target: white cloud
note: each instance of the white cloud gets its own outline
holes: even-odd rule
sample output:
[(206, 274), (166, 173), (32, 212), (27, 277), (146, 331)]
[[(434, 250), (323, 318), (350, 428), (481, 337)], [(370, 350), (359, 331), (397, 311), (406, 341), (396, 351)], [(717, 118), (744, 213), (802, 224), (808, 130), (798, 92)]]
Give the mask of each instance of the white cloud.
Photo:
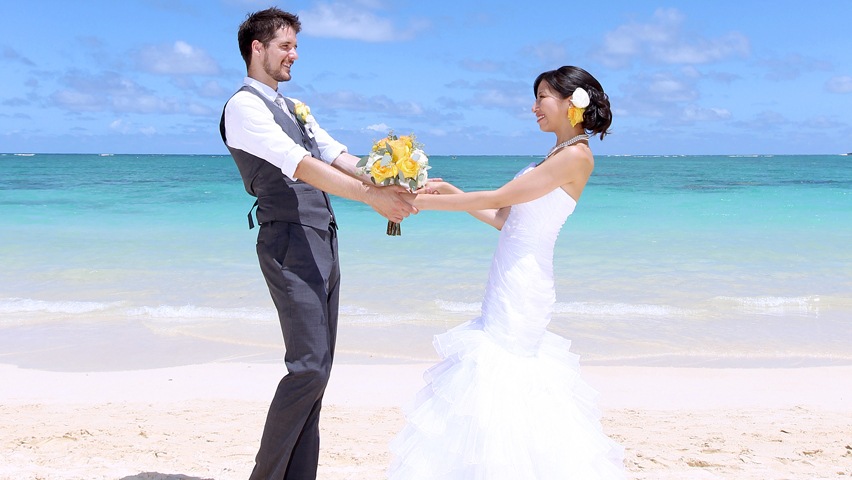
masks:
[(172, 45), (153, 45), (144, 47), (136, 56), (137, 65), (143, 71), (151, 73), (169, 75), (184, 75), (188, 74), (205, 75), (214, 75), (220, 72), (219, 66), (206, 52), (183, 41), (178, 40)]
[(688, 122), (703, 121), (701, 122), (720, 120), (726, 120), (731, 118), (731, 112), (726, 109), (714, 108), (704, 108), (694, 105), (689, 105), (682, 111), (681, 121)]
[[(186, 105), (176, 98), (162, 95), (142, 86), (131, 80), (116, 73), (108, 72), (97, 75), (88, 75), (77, 72), (63, 77), (62, 82), (65, 87), (51, 95), (51, 101), (55, 105), (73, 112), (85, 112), (108, 111), (123, 113), (164, 114), (187, 113), (194, 115), (199, 114), (196, 109)], [(200, 114), (207, 115), (211, 114), (209, 110)]]
[(384, 123), (378, 123), (380, 124), (375, 124), (367, 126), (365, 130), (371, 131), (382, 132), (382, 133), (386, 132), (390, 130), (390, 127)]
[(407, 117), (423, 115), (424, 111), (421, 105), (415, 102), (404, 101), (400, 102), (395, 101), (384, 95), (370, 96), (370, 97), (350, 91), (339, 91), (328, 94), (327, 93), (313, 102), (330, 111), (341, 110), (357, 111), (373, 113), (377, 112), (381, 112), (385, 115), (390, 115), (400, 117)]
[(656, 74), (651, 77), (646, 85), (646, 94), (649, 99), (662, 102), (677, 102), (694, 100), (698, 97), (698, 93), (693, 86), (670, 75), (664, 74)]
[(852, 93), (852, 76), (839, 76), (831, 78), (826, 84), (826, 87), (829, 92), (836, 93)]
[(519, 108), (526, 106), (530, 108), (534, 100), (531, 94), (523, 95), (498, 89), (491, 89), (483, 91), (476, 95), (475, 102), (479, 105), (486, 107), (499, 108), (506, 108), (515, 111)]
[(208, 106), (193, 102), (191, 102), (186, 108), (187, 113), (198, 116), (207, 116), (207, 117), (215, 115), (218, 112), (208, 107)]
[(103, 111), (104, 103), (103, 99), (95, 95), (70, 89), (65, 89), (55, 92), (52, 98), (52, 102), (69, 110), (80, 112)]
[[(623, 96), (612, 102), (623, 112), (618, 116), (672, 119), (678, 119), (683, 122), (710, 119), (713, 115), (713, 109), (703, 109), (695, 104), (701, 97), (694, 84), (697, 79), (690, 75), (679, 76), (675, 74), (665, 73), (639, 75), (633, 78), (623, 89)], [(716, 109), (718, 115), (724, 115), (720, 109)]]
[(127, 121), (123, 119), (116, 119), (109, 124), (109, 129), (115, 132), (123, 134), (141, 134), (149, 136), (157, 134), (158, 132), (156, 128), (152, 126), (138, 126), (132, 122)]
[(704, 64), (734, 56), (746, 56), (750, 49), (748, 40), (744, 35), (737, 33), (731, 33), (716, 39), (699, 39), (693, 44), (682, 43), (659, 45), (652, 49), (652, 56), (663, 63), (676, 64)]
[(119, 133), (126, 134), (131, 132), (131, 125), (123, 119), (116, 119), (109, 124), (109, 129)]
[(411, 23), (404, 28), (387, 18), (383, 18), (363, 8), (358, 8), (348, 3), (320, 3), (313, 10), (301, 11), (298, 14), (305, 34), (320, 37), (337, 38), (359, 40), (369, 42), (385, 42), (411, 39), (417, 33), (426, 27), (426, 23), (420, 21)]
[(628, 66), (633, 60), (642, 59), (656, 63), (669, 64), (704, 64), (736, 56), (745, 56), (749, 54), (750, 46), (748, 38), (743, 34), (732, 32), (717, 38), (703, 38), (695, 33), (687, 33), (683, 31), (684, 15), (675, 9), (659, 9), (655, 13), (651, 21), (646, 23), (632, 23), (620, 26), (605, 35), (603, 44), (595, 54), (605, 64), (614, 68)]
[(473, 101), (475, 105), (481, 106), (487, 108), (493, 108), (502, 109), (513, 115), (523, 112), (527, 112), (534, 102), (534, 97), (531, 85), (526, 82), (514, 81), (492, 81), (483, 81), (471, 86), (474, 93)]

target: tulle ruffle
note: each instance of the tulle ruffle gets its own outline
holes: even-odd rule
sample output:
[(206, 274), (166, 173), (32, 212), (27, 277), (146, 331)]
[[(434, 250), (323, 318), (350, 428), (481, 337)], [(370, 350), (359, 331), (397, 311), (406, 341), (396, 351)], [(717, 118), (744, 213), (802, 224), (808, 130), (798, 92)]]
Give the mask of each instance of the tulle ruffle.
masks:
[(525, 355), (510, 351), (497, 344), (482, 327), (482, 319), (476, 319), (435, 337), (435, 346), (443, 360), (425, 373), (426, 386), (406, 411), (407, 425), (391, 444), (394, 459), (390, 469), (390, 480), (431, 480), (448, 479), (471, 480), (509, 480), (624, 479), (623, 449), (602, 432), (599, 412), (595, 405), (596, 392), (580, 378), (578, 357), (569, 352), (570, 341), (546, 331), (536, 353)]

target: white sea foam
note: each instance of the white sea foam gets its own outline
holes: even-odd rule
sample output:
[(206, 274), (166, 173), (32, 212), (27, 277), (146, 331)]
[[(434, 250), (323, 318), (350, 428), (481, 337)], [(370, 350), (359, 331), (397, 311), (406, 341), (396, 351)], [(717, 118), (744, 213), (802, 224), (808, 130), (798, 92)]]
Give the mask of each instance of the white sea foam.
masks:
[(730, 307), (742, 313), (770, 315), (777, 316), (792, 315), (819, 316), (821, 304), (819, 296), (783, 297), (768, 296), (762, 297), (728, 297), (724, 296), (714, 298), (714, 303)]
[(340, 305), (339, 310), (340, 315), (355, 316), (369, 316), (374, 314), (366, 308), (348, 305)]
[(122, 305), (118, 302), (107, 303), (101, 302), (67, 301), (49, 301), (21, 298), (6, 298), (0, 300), (0, 314), (33, 313), (74, 314), (81, 314), (102, 311)]
[(371, 313), (367, 314), (351, 315), (342, 312), (339, 320), (340, 324), (349, 325), (359, 325), (368, 326), (372, 325), (381, 326), (387, 326), (430, 323), (424, 319), (424, 315), (417, 313), (380, 313)]
[(592, 352), (583, 355), (584, 362), (589, 365), (638, 365), (661, 366), (718, 367), (730, 366), (743, 367), (797, 367), (839, 365), (848, 365), (852, 360), (852, 355), (836, 352), (821, 352), (788, 350), (783, 352), (759, 351), (751, 351), (723, 349), (705, 348), (686, 352), (676, 351), (659, 354), (637, 354), (633, 355), (615, 354), (609, 355)]
[[(610, 303), (575, 302), (557, 302), (554, 306), (554, 314), (572, 314), (590, 316), (661, 317), (688, 314), (690, 311), (666, 305), (640, 304)], [(434, 302), (444, 312), (480, 314), (481, 309), (481, 302), (463, 302), (447, 301), (438, 299)]]
[(153, 320), (158, 320), (170, 322), (179, 322), (183, 321), (190, 322), (202, 320), (226, 320), (259, 321), (277, 320), (275, 310), (256, 308), (224, 308), (202, 307), (193, 305), (175, 306), (162, 305), (157, 307), (151, 307), (147, 306), (132, 308), (127, 311), (127, 316), (144, 317)]
[(438, 299), (434, 302), (441, 310), (450, 312), (461, 313), (471, 313), (478, 314), (481, 310), (481, 302), (467, 302), (447, 301)]
[(647, 317), (665, 317), (683, 315), (688, 313), (687, 310), (665, 305), (643, 304), (609, 303), (575, 302), (560, 303), (555, 304), (554, 309), (554, 313), (561, 314), (571, 314), (589, 316)]

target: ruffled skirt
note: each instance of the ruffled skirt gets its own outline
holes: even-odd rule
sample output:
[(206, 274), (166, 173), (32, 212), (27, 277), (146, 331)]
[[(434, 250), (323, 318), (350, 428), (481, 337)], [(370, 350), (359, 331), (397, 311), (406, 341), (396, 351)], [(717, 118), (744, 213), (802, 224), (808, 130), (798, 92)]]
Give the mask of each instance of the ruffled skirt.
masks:
[(407, 424), (390, 445), (394, 457), (389, 473), (390, 480), (511, 480), (624, 479), (623, 448), (604, 435), (600, 423), (600, 414), (595, 405), (596, 392), (580, 378), (578, 356), (569, 352), (570, 341), (546, 331), (535, 354), (513, 352), (498, 344), (482, 327), (481, 319), (476, 319), (435, 337), (435, 346), (443, 360), (425, 373), (426, 385), (406, 412)]

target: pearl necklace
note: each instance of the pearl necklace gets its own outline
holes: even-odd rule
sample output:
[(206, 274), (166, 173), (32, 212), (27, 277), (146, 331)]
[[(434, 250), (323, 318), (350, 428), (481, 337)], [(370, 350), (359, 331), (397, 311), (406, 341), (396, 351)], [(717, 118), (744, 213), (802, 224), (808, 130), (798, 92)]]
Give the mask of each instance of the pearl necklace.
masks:
[(545, 158), (546, 159), (548, 158), (560, 149), (566, 147), (583, 140), (588, 140), (589, 136), (588, 134), (580, 134), (564, 142), (558, 144), (552, 148)]

